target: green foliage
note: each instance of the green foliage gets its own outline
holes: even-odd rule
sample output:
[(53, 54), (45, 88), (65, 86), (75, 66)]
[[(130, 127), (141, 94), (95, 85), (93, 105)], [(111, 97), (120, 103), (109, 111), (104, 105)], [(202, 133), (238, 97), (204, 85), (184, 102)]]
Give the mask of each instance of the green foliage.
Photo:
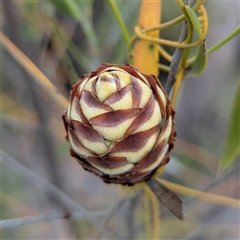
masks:
[(202, 44), (198, 49), (198, 51), (194, 58), (192, 60), (190, 59), (189, 67), (187, 67), (191, 70), (187, 71), (187, 77), (193, 77), (198, 75), (202, 73), (206, 67), (207, 63), (207, 57), (205, 48), (205, 44)]
[(187, 6), (185, 6), (185, 9), (188, 16), (190, 20), (193, 25), (193, 26), (197, 33), (199, 37), (200, 40), (202, 37), (202, 29), (201, 24), (196, 14), (192, 9), (193, 8), (191, 8)]
[(240, 151), (240, 83), (238, 83), (234, 99), (230, 116), (228, 128), (228, 132), (224, 149), (223, 150), (220, 161), (223, 166), (228, 167), (235, 162), (233, 161), (236, 160), (238, 155)]
[(94, 30), (92, 23), (92, 12), (91, 12), (93, 1), (89, 0), (90, 1), (67, 1), (69, 0), (58, 1), (50, 0), (57, 10), (65, 15), (69, 15), (79, 23), (80, 23), (87, 38), (89, 42), (89, 48), (90, 46), (92, 52), (96, 53), (98, 52), (98, 48), (97, 37)]
[(175, 155), (178, 160), (178, 161), (191, 168), (192, 168), (201, 173), (211, 177), (215, 174), (216, 168), (212, 169), (210, 169), (211, 165), (207, 162), (203, 162), (203, 163), (190, 158), (184, 155), (178, 154), (175, 153)]

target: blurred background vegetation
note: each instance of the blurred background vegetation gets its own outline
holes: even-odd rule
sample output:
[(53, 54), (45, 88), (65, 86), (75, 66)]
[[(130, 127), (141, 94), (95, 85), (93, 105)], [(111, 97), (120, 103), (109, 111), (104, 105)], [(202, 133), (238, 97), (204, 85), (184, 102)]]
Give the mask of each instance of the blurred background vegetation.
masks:
[[(5, 50), (1, 47), (1, 115), (2, 119), (1, 138), (1, 148), (6, 155), (1, 165), (1, 219), (11, 219), (48, 213), (61, 209), (85, 212), (85, 216), (39, 222), (11, 229), (1, 229), (1, 239), (96, 239), (97, 235), (101, 239), (145, 239), (146, 226), (142, 218), (146, 219), (146, 207), (143, 196), (140, 194), (125, 201), (104, 229), (104, 219), (119, 200), (128, 195), (132, 196), (128, 189), (115, 185), (107, 185), (94, 175), (87, 172), (69, 155), (69, 146), (65, 139), (65, 133), (61, 118), (64, 111), (33, 80)], [(64, 96), (68, 98), (71, 85), (75, 83), (81, 75), (88, 73), (104, 62), (122, 64), (128, 62), (128, 50), (110, 5), (107, 0), (95, 1), (28, 1), (2, 1), (1, 20), (2, 30), (44, 73)], [(235, 113), (235, 119), (230, 119), (231, 111), (239, 80), (240, 52), (240, 42), (238, 36), (209, 56), (207, 68), (201, 75), (193, 79), (186, 79), (181, 86), (176, 108), (176, 116), (177, 142), (170, 162), (166, 167), (162, 178), (196, 189), (234, 198), (239, 198), (239, 154), (234, 157), (235, 161), (223, 168), (219, 161), (222, 155), (226, 141), (229, 122), (234, 120), (238, 125), (239, 113)], [(239, 209), (180, 195), (184, 202), (185, 220), (181, 221), (161, 206), (161, 223), (160, 230), (162, 239), (239, 239)], [(239, 1), (205, 1), (209, 19), (209, 30), (206, 42), (207, 49), (226, 36), (240, 24)], [(116, 1), (129, 32), (133, 35), (133, 29), (137, 22), (141, 1)], [(162, 22), (168, 21), (181, 14), (174, 1), (163, 1)], [(179, 24), (174, 27), (161, 31), (161, 37), (174, 40), (178, 39), (181, 25)], [(164, 82), (168, 74), (161, 71), (159, 81)], [(236, 128), (234, 141), (239, 143), (239, 133)], [(57, 193), (49, 182), (63, 190)], [(152, 216), (148, 215), (148, 224), (151, 225)], [(175, 49), (165, 48), (171, 53)]]

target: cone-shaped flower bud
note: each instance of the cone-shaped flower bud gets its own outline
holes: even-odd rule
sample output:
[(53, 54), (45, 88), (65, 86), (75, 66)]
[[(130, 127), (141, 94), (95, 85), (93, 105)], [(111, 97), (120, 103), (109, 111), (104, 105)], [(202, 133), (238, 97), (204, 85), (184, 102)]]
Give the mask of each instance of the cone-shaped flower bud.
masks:
[(71, 147), (70, 151), (72, 156), (76, 157), (83, 168), (94, 173), (102, 178), (106, 183), (117, 183), (125, 185), (133, 185), (138, 182), (150, 179), (151, 177), (161, 165), (165, 165), (169, 160), (169, 153), (173, 146), (174, 136), (174, 113), (169, 100), (159, 81), (155, 76), (142, 74), (133, 67), (129, 65), (117, 65), (103, 64), (95, 71), (88, 75), (84, 75), (72, 88), (71, 92), (70, 105), (68, 109), (63, 116), (67, 137)]

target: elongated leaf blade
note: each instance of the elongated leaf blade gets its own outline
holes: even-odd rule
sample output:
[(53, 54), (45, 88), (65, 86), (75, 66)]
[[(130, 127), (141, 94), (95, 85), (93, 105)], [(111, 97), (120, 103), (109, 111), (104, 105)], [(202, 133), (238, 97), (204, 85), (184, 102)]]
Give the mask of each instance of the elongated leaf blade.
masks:
[(200, 39), (202, 39), (203, 31), (202, 32), (201, 24), (196, 14), (189, 6), (185, 6), (186, 13), (187, 13), (189, 18), (193, 25), (193, 26), (197, 33)]
[(186, 76), (189, 77), (193, 77), (198, 75), (203, 72), (206, 67), (207, 63), (207, 57), (205, 49), (205, 44), (203, 43), (199, 48), (196, 56), (194, 60), (190, 66)]
[(219, 161), (219, 160), (216, 156), (199, 146), (185, 140), (178, 138), (177, 138), (174, 145), (174, 153), (177, 154), (176, 156), (178, 160), (182, 163), (192, 168), (196, 168), (194, 169), (202, 173), (206, 174), (211, 177), (215, 176), (217, 172)]
[(85, 34), (86, 35), (92, 50), (91, 51), (95, 53), (98, 52), (98, 46), (97, 39), (92, 23), (91, 14), (88, 14), (88, 13), (87, 9), (91, 9), (92, 7), (93, 2), (92, 0), (86, 1), (72, 1), (66, 0), (58, 1), (50, 0), (51, 3), (55, 6), (58, 11), (66, 15), (70, 16), (77, 22), (81, 25)]
[(153, 179), (147, 182), (147, 183), (151, 189), (156, 195), (159, 201), (163, 204), (176, 216), (180, 219), (184, 219), (184, 215), (183, 211), (182, 200), (173, 192), (166, 188), (166, 187), (156, 180)]
[(221, 164), (226, 167), (227, 166), (233, 163), (236, 158), (237, 154), (239, 154), (240, 152), (240, 83), (238, 83), (235, 95), (233, 102), (232, 109), (230, 114), (230, 118), (228, 128), (228, 132), (224, 149), (223, 150), (220, 160)]

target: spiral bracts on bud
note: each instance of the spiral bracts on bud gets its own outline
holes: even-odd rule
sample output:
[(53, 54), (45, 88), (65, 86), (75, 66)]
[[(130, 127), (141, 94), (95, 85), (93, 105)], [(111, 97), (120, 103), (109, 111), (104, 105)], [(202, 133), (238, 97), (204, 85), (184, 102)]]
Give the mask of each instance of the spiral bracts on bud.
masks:
[(133, 67), (129, 65), (119, 65), (103, 64), (95, 71), (88, 75), (84, 75), (72, 88), (71, 92), (70, 105), (68, 109), (63, 116), (67, 137), (71, 147), (71, 155), (75, 157), (83, 167), (85, 169), (98, 175), (107, 183), (116, 183), (126, 185), (133, 185), (138, 182), (150, 179), (160, 166), (165, 165), (169, 160), (169, 153), (173, 146), (175, 132), (174, 131), (174, 113), (169, 100), (158, 79), (152, 75), (146, 75), (139, 72)]

